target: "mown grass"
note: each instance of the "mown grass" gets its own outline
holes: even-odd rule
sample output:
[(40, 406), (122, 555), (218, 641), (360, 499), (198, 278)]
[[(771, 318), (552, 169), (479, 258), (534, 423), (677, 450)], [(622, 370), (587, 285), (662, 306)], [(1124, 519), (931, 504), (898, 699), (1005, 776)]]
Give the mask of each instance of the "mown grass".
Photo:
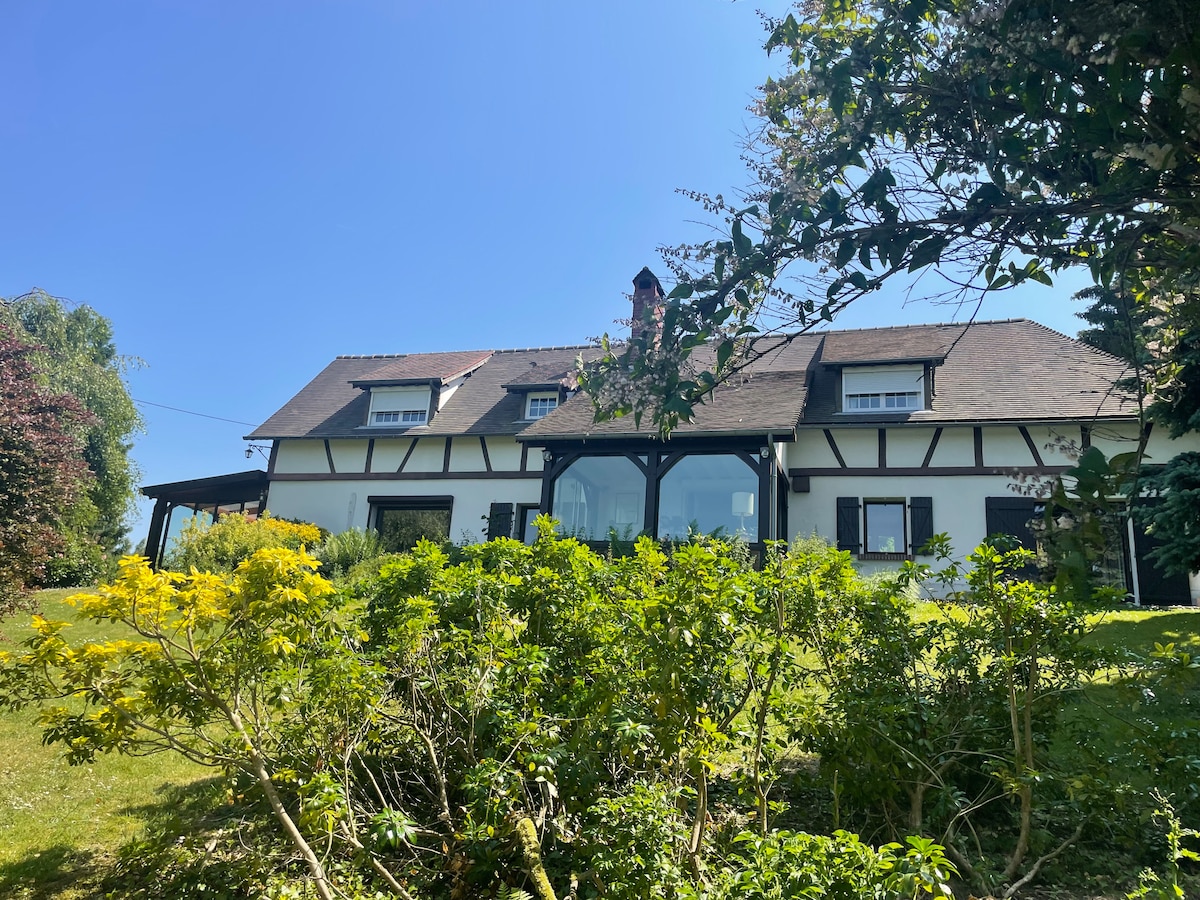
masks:
[[(170, 789), (212, 778), (213, 772), (174, 755), (160, 754), (150, 757), (104, 756), (91, 765), (69, 766), (61, 757), (60, 747), (42, 746), (37, 710), (0, 711), (0, 897), (11, 900), (66, 900), (97, 896), (97, 882), (115, 849), (140, 833), (151, 819), (175, 806)], [(63, 601), (73, 590), (42, 591), (37, 598), (40, 610), (47, 618), (72, 621), (71, 639), (102, 640), (124, 636), (120, 626), (76, 622), (73, 609)], [(0, 649), (12, 650), (30, 634), (28, 614), (20, 614), (0, 623)]]

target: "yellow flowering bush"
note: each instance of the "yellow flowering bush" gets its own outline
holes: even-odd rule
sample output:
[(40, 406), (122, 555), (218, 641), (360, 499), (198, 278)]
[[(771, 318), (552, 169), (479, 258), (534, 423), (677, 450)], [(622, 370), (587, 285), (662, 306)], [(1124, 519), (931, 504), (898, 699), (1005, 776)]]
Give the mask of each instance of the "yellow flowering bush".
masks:
[(322, 530), (314, 524), (293, 522), (273, 517), (267, 511), (255, 519), (236, 513), (224, 515), (215, 523), (205, 526), (195, 517), (185, 526), (165, 559), (165, 567), (179, 571), (232, 572), (238, 565), (258, 550), (270, 548), (284, 548), (295, 550), (319, 544), (323, 537)]

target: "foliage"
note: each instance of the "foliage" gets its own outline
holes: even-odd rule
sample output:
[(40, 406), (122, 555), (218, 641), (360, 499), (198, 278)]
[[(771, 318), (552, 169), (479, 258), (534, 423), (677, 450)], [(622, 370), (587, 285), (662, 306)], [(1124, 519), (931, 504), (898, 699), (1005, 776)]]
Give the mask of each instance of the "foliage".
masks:
[(1181, 573), (1200, 571), (1200, 530), (1197, 512), (1200, 508), (1200, 452), (1187, 452), (1175, 456), (1150, 482), (1150, 487), (1157, 492), (1159, 499), (1157, 505), (1148, 507), (1147, 517), (1151, 530), (1165, 541), (1151, 553), (1151, 558), (1165, 571)]
[(863, 897), (878, 900), (907, 900), (927, 895), (953, 897), (946, 881), (956, 868), (942, 854), (942, 848), (927, 839), (909, 837), (907, 850), (898, 843), (887, 844), (876, 850), (862, 843), (858, 836), (840, 830), (828, 837), (781, 831), (772, 832), (767, 838), (745, 832), (736, 838), (739, 848), (712, 899), (767, 900), (780, 897), (827, 897), (833, 900), (858, 900)]
[(370, 530), (351, 529), (329, 536), (316, 549), (315, 556), (322, 564), (325, 573), (332, 578), (347, 576), (354, 567), (381, 557), (384, 553), (383, 544), (377, 531)]
[(315, 546), (322, 540), (322, 532), (317, 526), (306, 523), (297, 523), (275, 518), (265, 512), (254, 519), (238, 513), (222, 515), (216, 523), (206, 524), (195, 516), (186, 524), (167, 554), (166, 567), (184, 571), (194, 568), (200, 571), (215, 572), (231, 572), (257, 550), (280, 547), (297, 550), (305, 546)]
[[(377, 577), (359, 586), (369, 607), (339, 596), (303, 551), (259, 549), (231, 575), (151, 573), (142, 560), (126, 560), (117, 583), (75, 599), (84, 618), (125, 623), (137, 637), (69, 644), (66, 624), (35, 618), (35, 635), (0, 667), (0, 695), (16, 705), (73, 696), (82, 707), (52, 707), (42, 714), (46, 737), (79, 762), (101, 752), (170, 750), (234, 773), (234, 795), (263, 799), (320, 893), (381, 889), (400, 896), (516, 895), (633, 898), (799, 895), (906, 897), (947, 894), (948, 855), (968, 878), (1016, 891), (1077, 840), (1085, 823), (1112, 814), (1113, 776), (1052, 752), (1065, 704), (1107, 665), (1081, 610), (1045, 587), (1009, 578), (1029, 554), (978, 548), (967, 571), (951, 566), (939, 575), (965, 587), (932, 616), (916, 616), (902, 584), (858, 578), (847, 554), (810, 541), (773, 548), (757, 571), (716, 540), (700, 539), (669, 550), (641, 537), (628, 557), (604, 558), (577, 541), (556, 539), (545, 517), (534, 546), (504, 539), (461, 549), (455, 558), (431, 541), (383, 563)], [(873, 849), (843, 830), (821, 838), (778, 828), (785, 766), (804, 748), (817, 752), (836, 827), (856, 826), (910, 840)], [(191, 885), (194, 859), (185, 855), (163, 863)], [(1163, 673), (1183, 665), (1180, 654), (1161, 649)], [(936, 573), (913, 566), (906, 580), (926, 584)], [(264, 871), (252, 862), (231, 861), (230, 873)]]
[(106, 554), (126, 550), (127, 518), (132, 509), (137, 471), (130, 455), (132, 437), (142, 429), (142, 421), (122, 377), (134, 360), (117, 355), (110, 321), (85, 305), (66, 309), (63, 301), (39, 289), (0, 304), (0, 321), (37, 348), (34, 354), (40, 382), (54, 392), (70, 394), (92, 415), (83, 433), (83, 456), (94, 476), (87, 493), (85, 507), (75, 512), (74, 536), (67, 542), (75, 548), (81, 571), (62, 563), (53, 583), (79, 584), (98, 574), (93, 544)]
[(1144, 870), (1139, 876), (1139, 887), (1127, 895), (1128, 900), (1141, 900), (1146, 897), (1155, 900), (1182, 900), (1186, 895), (1180, 883), (1180, 862), (1185, 860), (1200, 863), (1200, 853), (1185, 846), (1183, 841), (1200, 837), (1200, 831), (1184, 827), (1169, 799), (1156, 792), (1155, 799), (1157, 806), (1154, 817), (1156, 821), (1164, 824), (1168, 846), (1168, 857), (1167, 866), (1169, 883), (1165, 883), (1151, 870)]
[(29, 587), (44, 583), (47, 565), (64, 545), (63, 526), (75, 501), (86, 494), (90, 481), (81, 456), (80, 431), (88, 424), (88, 415), (72, 396), (54, 393), (38, 384), (32, 348), (16, 339), (0, 325), (0, 615)]
[[(989, 890), (1007, 884), (1006, 897), (1034, 878), (1043, 865), (1076, 841), (1091, 813), (1089, 804), (1061, 789), (1074, 773), (1050, 749), (1066, 701), (1107, 665), (1105, 659), (1086, 639), (1088, 630), (1082, 608), (1056, 597), (1051, 588), (1009, 577), (1032, 558), (1027, 550), (1002, 552), (984, 544), (967, 558), (968, 569), (952, 564), (935, 574), (927, 567), (909, 565), (903, 581), (915, 584), (936, 580), (941, 590), (965, 583), (965, 590), (951, 590), (940, 615), (919, 619), (896, 587), (869, 590), (853, 576), (847, 555), (831, 551), (821, 569), (790, 584), (809, 611), (798, 638), (817, 655), (806, 671), (821, 687), (802, 740), (820, 755), (823, 776), (833, 795), (835, 821), (902, 834), (930, 835), (944, 845), (963, 873)], [(930, 544), (944, 561), (950, 558), (944, 535)]]
[(1153, 311), (1137, 305), (1129, 295), (1105, 287), (1093, 286), (1075, 293), (1073, 300), (1089, 302), (1086, 311), (1075, 314), (1090, 326), (1081, 330), (1077, 336), (1081, 341), (1143, 370), (1151, 369), (1155, 361), (1149, 346), (1155, 337), (1151, 323)]
[[(1194, 83), (1200, 51), (1192, 5), (1184, 0), (1013, 0), (999, 5), (973, 0), (816, 0), (771, 26), (767, 49), (787, 55), (788, 71), (763, 87), (758, 106), (762, 127), (745, 155), (757, 184), (737, 202), (697, 194), (710, 213), (724, 218), (725, 236), (670, 255), (679, 283), (664, 314), (662, 334), (635, 335), (622, 352), (611, 351), (586, 376), (603, 414), (650, 411), (664, 431), (687, 418), (715, 383), (751, 359), (739, 338), (760, 328), (806, 329), (831, 318), (849, 303), (913, 272), (944, 276), (944, 295), (964, 298), (1030, 281), (1048, 283), (1056, 269), (1087, 265), (1095, 281), (1155, 311), (1157, 345), (1163, 359), (1181, 364), (1195, 356), (1200, 220), (1193, 189), (1200, 177), (1200, 96)], [(1179, 424), (1193, 420), (1198, 382), (1186, 365), (1164, 365), (1160, 394)], [(711, 340), (716, 348), (711, 360), (696, 361), (693, 351)]]
[[(0, 656), (0, 693), (12, 706), (74, 699), (85, 706), (50, 705), (40, 717), (47, 743), (61, 743), (70, 762), (88, 762), (101, 752), (147, 753), (170, 750), (198, 763), (241, 773), (261, 792), (292, 846), (303, 858), (322, 898), (332, 897), (324, 867), (296, 824), (312, 809), (313, 791), (321, 789), (325, 755), (345, 738), (347, 727), (369, 721), (375, 681), (373, 668), (356, 655), (337, 623), (339, 599), (328, 582), (313, 573), (315, 560), (303, 552), (278, 548), (257, 551), (230, 576), (152, 572), (143, 558), (126, 557), (116, 583), (74, 598), (82, 616), (97, 622), (120, 622), (141, 640), (122, 639), (71, 646), (63, 635), (70, 625), (36, 616), (24, 654)], [(280, 792), (294, 783), (301, 812), (289, 811)]]

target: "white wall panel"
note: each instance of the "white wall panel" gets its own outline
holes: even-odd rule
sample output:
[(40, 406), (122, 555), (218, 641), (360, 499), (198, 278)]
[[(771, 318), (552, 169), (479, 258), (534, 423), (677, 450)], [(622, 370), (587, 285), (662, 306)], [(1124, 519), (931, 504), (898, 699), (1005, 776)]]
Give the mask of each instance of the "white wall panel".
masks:
[(904, 427), (887, 429), (887, 463), (889, 467), (917, 467), (921, 466), (935, 431), (931, 428)]
[(974, 465), (974, 454), (973, 431), (972, 427), (945, 427), (939, 441), (931, 462), (931, 467), (958, 467)]
[(481, 445), (477, 436), (453, 438), (450, 462), (450, 471), (455, 472), (480, 472), (486, 469)]
[(329, 441), (330, 453), (333, 458), (336, 472), (341, 473), (360, 473), (365, 471), (366, 457), (368, 441), (364, 440), (333, 440)]
[(397, 472), (412, 443), (412, 439), (377, 438), (375, 442), (371, 468), (371, 472)]
[(795, 468), (837, 468), (839, 464), (828, 444), (822, 430), (818, 429), (813, 430), (805, 429), (798, 432), (796, 443), (789, 449), (788, 466)]
[(275, 463), (275, 471), (281, 473), (300, 473), (304, 474), (321, 473), (328, 473), (329, 467), (324, 447), (324, 441), (299, 439), (297, 440), (280, 440)]
[[(830, 429), (847, 467), (853, 468), (866, 467), (878, 467), (878, 437), (876, 428)], [(817, 432), (823, 442), (825, 437)], [(802, 468), (807, 468), (807, 464), (802, 464)], [(837, 466), (836, 459), (832, 465)]]
[(441, 472), (443, 468), (445, 444), (445, 439), (441, 437), (421, 437), (404, 469), (405, 473), (426, 472)]

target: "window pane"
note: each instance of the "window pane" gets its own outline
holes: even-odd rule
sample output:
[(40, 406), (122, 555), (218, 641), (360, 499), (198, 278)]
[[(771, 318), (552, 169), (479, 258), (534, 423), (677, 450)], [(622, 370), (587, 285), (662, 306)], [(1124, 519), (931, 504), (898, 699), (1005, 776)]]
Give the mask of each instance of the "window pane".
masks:
[(684, 457), (661, 478), (659, 486), (659, 519), (657, 533), (658, 538), (686, 539), (689, 534), (712, 534), (728, 538), (736, 537), (751, 542), (757, 541), (759, 515), (758, 476), (746, 461), (733, 454), (695, 454)]
[(583, 457), (573, 463), (554, 481), (552, 514), (561, 522), (561, 534), (585, 540), (607, 541), (613, 536), (623, 540), (634, 538), (645, 529), (645, 479), (640, 469), (626, 457)]
[(906, 553), (904, 524), (905, 506), (903, 502), (869, 502), (864, 503), (866, 532), (865, 552)]
[(521, 534), (524, 543), (530, 545), (535, 543), (538, 536), (538, 532), (533, 522), (539, 514), (539, 509), (536, 507), (523, 507), (522, 531)]
[(439, 543), (449, 539), (451, 511), (447, 509), (420, 509), (382, 508), (377, 511), (376, 526), (386, 550), (390, 552), (399, 552), (411, 549), (422, 537)]

